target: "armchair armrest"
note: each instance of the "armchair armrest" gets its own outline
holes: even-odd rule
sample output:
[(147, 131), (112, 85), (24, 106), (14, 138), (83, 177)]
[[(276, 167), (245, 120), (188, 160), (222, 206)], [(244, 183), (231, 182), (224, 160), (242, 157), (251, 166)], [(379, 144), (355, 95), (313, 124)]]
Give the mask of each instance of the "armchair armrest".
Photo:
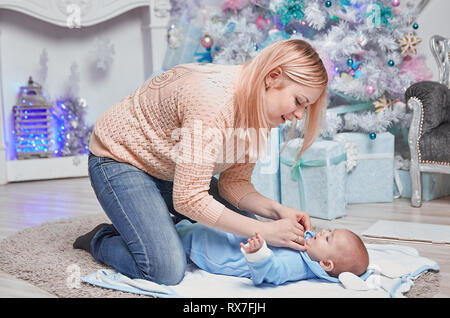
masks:
[(419, 99), (423, 106), (423, 117), (422, 134), (429, 132), (443, 123), (450, 121), (450, 93), (448, 88), (444, 85), (440, 83), (431, 81), (425, 81), (423, 82), (419, 82), (412, 85), (406, 90), (405, 97), (407, 103), (410, 98), (416, 97), (415, 98)]

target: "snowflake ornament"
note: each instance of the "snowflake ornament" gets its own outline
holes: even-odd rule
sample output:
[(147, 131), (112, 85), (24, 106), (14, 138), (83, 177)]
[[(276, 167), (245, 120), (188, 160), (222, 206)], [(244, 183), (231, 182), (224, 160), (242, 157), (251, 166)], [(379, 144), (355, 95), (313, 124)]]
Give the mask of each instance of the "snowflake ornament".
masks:
[(386, 108), (391, 105), (392, 101), (387, 98), (384, 95), (377, 100), (373, 102), (373, 104), (375, 108), (375, 112), (378, 114), (384, 110)]
[(401, 45), (401, 53), (402, 55), (406, 55), (409, 53), (415, 54), (417, 53), (416, 48), (416, 46), (422, 42), (422, 38), (417, 37), (411, 32), (409, 32), (405, 37), (405, 38), (398, 39), (398, 41)]

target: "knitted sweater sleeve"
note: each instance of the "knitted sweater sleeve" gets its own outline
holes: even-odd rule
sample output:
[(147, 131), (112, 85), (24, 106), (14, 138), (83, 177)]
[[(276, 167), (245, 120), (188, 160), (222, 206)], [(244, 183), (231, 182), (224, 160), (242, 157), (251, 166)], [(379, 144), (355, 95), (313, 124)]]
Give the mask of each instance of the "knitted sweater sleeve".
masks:
[(237, 163), (225, 171), (220, 174), (219, 179), (219, 195), (239, 209), (239, 201), (245, 196), (250, 193), (257, 192), (254, 186), (251, 182), (251, 177), (256, 163), (248, 162), (248, 155), (246, 155), (244, 163)]

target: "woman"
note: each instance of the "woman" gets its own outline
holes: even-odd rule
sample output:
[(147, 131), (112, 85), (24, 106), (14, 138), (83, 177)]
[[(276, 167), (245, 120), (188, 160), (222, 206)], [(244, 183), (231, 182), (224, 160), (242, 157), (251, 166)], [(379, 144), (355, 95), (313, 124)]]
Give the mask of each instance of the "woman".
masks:
[[(320, 58), (306, 41), (291, 39), (272, 44), (260, 52), (256, 57), (242, 65), (192, 64), (179, 65), (154, 78), (148, 80), (132, 94), (103, 114), (96, 123), (90, 142), (89, 173), (92, 186), (101, 205), (113, 224), (101, 224), (75, 241), (74, 247), (88, 250), (97, 261), (111, 266), (128, 277), (147, 279), (161, 284), (172, 285), (180, 282), (185, 274), (186, 261), (182, 244), (173, 224), (186, 217), (207, 226), (246, 237), (258, 232), (272, 245), (304, 250), (303, 232), (310, 229), (309, 214), (284, 206), (259, 194), (250, 181), (257, 156), (258, 142), (263, 150), (268, 133), (286, 120), (296, 120), (305, 117), (305, 140), (297, 159), (313, 142), (317, 136), (326, 106), (327, 73)], [(258, 220), (254, 214), (273, 220), (269, 222)], [(214, 176), (220, 174), (218, 182)]]

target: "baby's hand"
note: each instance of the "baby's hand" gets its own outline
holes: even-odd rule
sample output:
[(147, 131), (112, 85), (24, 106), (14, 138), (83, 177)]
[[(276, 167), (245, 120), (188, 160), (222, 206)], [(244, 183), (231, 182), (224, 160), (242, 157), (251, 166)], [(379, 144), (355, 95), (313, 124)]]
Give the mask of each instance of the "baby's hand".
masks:
[(248, 243), (244, 245), (242, 242), (240, 244), (244, 251), (248, 254), (256, 252), (260, 249), (263, 245), (264, 240), (263, 239), (259, 233), (255, 233), (255, 237), (254, 235), (253, 237), (248, 239)]

